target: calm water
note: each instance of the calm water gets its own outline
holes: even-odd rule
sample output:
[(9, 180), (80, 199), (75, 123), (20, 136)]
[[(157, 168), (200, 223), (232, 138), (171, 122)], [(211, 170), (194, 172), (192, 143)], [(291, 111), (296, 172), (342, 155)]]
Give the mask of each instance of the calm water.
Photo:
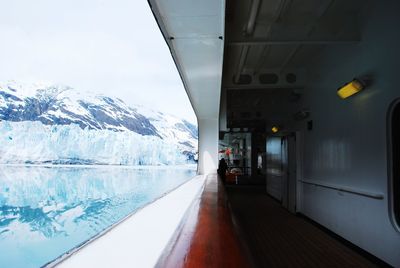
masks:
[(195, 175), (195, 170), (191, 168), (150, 168), (142, 169), (111, 167), (88, 168), (66, 167), (9, 167), (1, 166), (0, 171), (0, 267), (39, 267), (93, 236), (132, 212), (140, 208), (191, 178)]

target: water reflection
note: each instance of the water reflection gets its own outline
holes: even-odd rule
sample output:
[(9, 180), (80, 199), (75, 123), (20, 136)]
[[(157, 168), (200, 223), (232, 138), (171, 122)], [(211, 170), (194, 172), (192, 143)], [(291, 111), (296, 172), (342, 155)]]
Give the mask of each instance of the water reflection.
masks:
[(0, 267), (38, 267), (58, 256), (103, 230), (125, 216), (157, 198), (195, 175), (195, 170), (186, 168), (146, 169), (118, 168), (69, 168), (19, 167), (0, 167)]

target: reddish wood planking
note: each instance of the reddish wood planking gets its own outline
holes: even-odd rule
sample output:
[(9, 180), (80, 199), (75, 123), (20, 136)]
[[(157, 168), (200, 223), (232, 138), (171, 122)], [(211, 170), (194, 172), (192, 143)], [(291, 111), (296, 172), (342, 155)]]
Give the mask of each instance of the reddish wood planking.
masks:
[(231, 267), (250, 267), (249, 263), (244, 253), (233, 224), (231, 214), (227, 204), (224, 188), (217, 176), (208, 176), (205, 187), (200, 199), (193, 204), (182, 227), (180, 232), (172, 243), (172, 247), (166, 251), (163, 257), (158, 262), (157, 267)]

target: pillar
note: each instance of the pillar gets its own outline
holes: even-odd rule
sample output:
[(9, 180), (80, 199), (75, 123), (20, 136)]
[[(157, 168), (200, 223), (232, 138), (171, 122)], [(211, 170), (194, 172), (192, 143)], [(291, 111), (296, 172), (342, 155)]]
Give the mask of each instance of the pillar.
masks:
[(198, 169), (198, 173), (202, 175), (215, 174), (217, 173), (218, 163), (218, 152), (219, 126), (219, 122), (218, 118), (213, 118), (209, 119), (198, 119), (199, 139), (199, 148)]

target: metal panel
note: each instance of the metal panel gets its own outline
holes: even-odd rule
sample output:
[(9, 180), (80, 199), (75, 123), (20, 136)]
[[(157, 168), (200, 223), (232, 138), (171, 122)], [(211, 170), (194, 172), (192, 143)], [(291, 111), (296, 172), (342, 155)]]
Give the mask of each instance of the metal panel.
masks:
[(195, 114), (200, 118), (218, 118), (219, 111), (221, 76), (221, 72), (223, 49), (220, 45), (224, 43), (218, 39), (180, 39), (176, 40), (173, 40), (173, 47), (177, 55), (177, 58), (181, 67), (181, 72), (185, 82), (194, 107), (197, 113)]
[(221, 0), (208, 0), (202, 1), (186, 0), (149, 0), (156, 18), (171, 50), (171, 52), (184, 83), (185, 88), (198, 119), (218, 118), (219, 110), (224, 42), (224, 33), (225, 1)]
[(283, 150), (282, 142), (282, 138), (278, 137), (271, 137), (267, 139), (267, 145), (266, 149), (267, 155), (267, 193), (278, 200), (283, 202), (283, 188), (285, 183), (284, 180), (283, 159), (282, 148)]
[[(400, 32), (392, 30), (394, 25), (400, 24), (398, 13), (400, 6), (399, 1), (390, 1), (383, 3), (374, 2), (365, 18), (368, 23), (363, 29), (361, 42), (358, 46), (337, 47), (326, 50), (309, 63), (309, 76), (315, 78), (309, 85), (302, 105), (309, 107), (312, 114), (313, 130), (304, 130), (304, 180), (318, 183), (328, 187), (303, 184), (302, 199), (302, 213), (358, 246), (396, 267), (400, 267), (400, 235), (390, 221), (390, 210), (388, 196), (387, 142), (386, 123), (387, 110), (391, 102), (399, 97), (398, 81)], [(336, 88), (355, 76), (371, 73), (375, 81), (361, 93), (345, 100), (338, 98), (335, 94)], [(383, 199), (367, 197), (365, 193), (371, 193)], [(349, 190), (346, 192), (334, 189), (332, 186)], [(347, 192), (362, 192), (362, 195)], [(307, 128), (304, 122), (303, 129)]]

